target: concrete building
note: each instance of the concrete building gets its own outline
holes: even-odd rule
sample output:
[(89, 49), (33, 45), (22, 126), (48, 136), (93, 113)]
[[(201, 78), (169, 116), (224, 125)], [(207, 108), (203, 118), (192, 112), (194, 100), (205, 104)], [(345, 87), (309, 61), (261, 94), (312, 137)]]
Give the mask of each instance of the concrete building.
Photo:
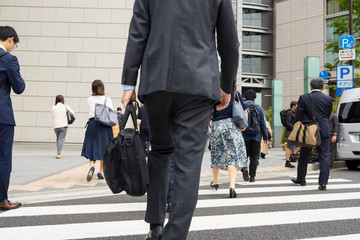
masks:
[(132, 14), (133, 0), (0, 0), (0, 24), (12, 26), (16, 29), (20, 38), (19, 47), (12, 52), (19, 60), (21, 68), (21, 74), (25, 75), (26, 91), (20, 96), (12, 95), (17, 125), (15, 129), (15, 141), (34, 142), (55, 142), (55, 135), (52, 127), (51, 108), (55, 102), (55, 96), (61, 94), (65, 96), (65, 101), (76, 113), (76, 119), (67, 132), (66, 142), (79, 143), (83, 141), (88, 114), (87, 99), (91, 94), (91, 82), (96, 79), (104, 80), (106, 94), (112, 98), (114, 107), (121, 106), (122, 88), (120, 82), (129, 24)]

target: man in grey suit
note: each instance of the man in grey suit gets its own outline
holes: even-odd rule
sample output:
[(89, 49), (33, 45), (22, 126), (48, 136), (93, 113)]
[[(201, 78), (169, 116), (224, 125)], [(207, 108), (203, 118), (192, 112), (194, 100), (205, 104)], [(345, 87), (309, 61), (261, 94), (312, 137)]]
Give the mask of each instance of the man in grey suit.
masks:
[[(134, 5), (133, 16), (131, 21), (122, 77), (122, 83), (124, 87), (124, 94), (122, 100), (124, 106), (135, 99), (135, 88), (137, 81), (138, 71), (141, 65), (140, 82), (138, 96), (140, 100), (144, 102), (149, 123), (152, 149), (148, 157), (149, 183), (147, 195), (147, 209), (145, 219), (150, 225), (150, 231), (146, 239), (155, 239), (178, 240), (186, 239), (197, 200), (201, 165), (207, 134), (207, 128), (212, 110), (215, 103), (221, 100), (220, 107), (224, 108), (228, 105), (236, 77), (239, 59), (237, 31), (232, 7), (231, 0), (136, 0)], [(175, 157), (173, 196), (168, 223), (163, 227), (165, 218), (167, 189), (168, 191), (170, 157), (173, 153)], [(217, 51), (221, 58), (221, 81), (219, 72)], [(217, 35), (217, 46), (215, 39)]]
[[(332, 111), (332, 98), (322, 93), (324, 86), (324, 81), (320, 78), (313, 78), (310, 83), (311, 93), (307, 94), (301, 95), (298, 101), (294, 122), (300, 121), (305, 122), (313, 122), (313, 116), (314, 114), (320, 129), (321, 143), (317, 148), (319, 162), (320, 164), (320, 173), (318, 181), (320, 190), (324, 191), (328, 182), (330, 167), (329, 159), (330, 141), (329, 118)], [(302, 185), (302, 186), (306, 185), (305, 177), (306, 177), (308, 161), (309, 156), (312, 150), (312, 147), (301, 147), (299, 161), (298, 160), (297, 178), (291, 179), (293, 183)], [(312, 106), (314, 106), (314, 112), (312, 107)]]

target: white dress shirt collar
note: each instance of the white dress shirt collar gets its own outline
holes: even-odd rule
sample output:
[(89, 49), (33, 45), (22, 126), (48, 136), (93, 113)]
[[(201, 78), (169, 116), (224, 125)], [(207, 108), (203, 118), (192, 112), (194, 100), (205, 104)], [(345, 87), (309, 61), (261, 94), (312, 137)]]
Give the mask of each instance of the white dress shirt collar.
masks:
[(5, 46), (4, 48), (1, 44), (0, 47), (1, 48), (6, 52), (7, 52), (5, 48)]

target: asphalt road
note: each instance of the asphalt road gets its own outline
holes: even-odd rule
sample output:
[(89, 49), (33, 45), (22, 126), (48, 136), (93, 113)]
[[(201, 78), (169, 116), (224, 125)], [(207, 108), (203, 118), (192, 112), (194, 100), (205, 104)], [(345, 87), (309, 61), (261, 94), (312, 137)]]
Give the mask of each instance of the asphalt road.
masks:
[[(328, 188), (325, 192), (317, 190), (317, 172), (312, 172), (307, 179), (307, 187), (296, 186), (289, 181), (293, 175), (258, 180), (254, 183), (243, 182), (240, 178), (235, 187), (239, 196), (235, 199), (228, 199), (227, 183), (222, 184), (218, 191), (210, 190), (208, 186), (200, 186), (199, 199), (192, 223), (188, 239), (200, 240), (219, 239), (309, 239), (360, 239), (360, 169), (354, 172), (343, 168), (332, 171)], [(135, 198), (123, 194), (111, 195), (105, 185), (85, 189), (79, 188), (60, 192), (66, 200), (58, 201), (50, 201), (26, 204), (19, 209), (0, 213), (0, 239), (8, 240), (31, 239), (121, 239), (132, 240), (143, 239), (148, 230), (148, 225), (143, 221), (145, 208), (146, 196)], [(82, 197), (73, 197), (75, 193), (84, 193)], [(46, 199), (51, 199), (52, 193), (56, 199), (54, 190)]]

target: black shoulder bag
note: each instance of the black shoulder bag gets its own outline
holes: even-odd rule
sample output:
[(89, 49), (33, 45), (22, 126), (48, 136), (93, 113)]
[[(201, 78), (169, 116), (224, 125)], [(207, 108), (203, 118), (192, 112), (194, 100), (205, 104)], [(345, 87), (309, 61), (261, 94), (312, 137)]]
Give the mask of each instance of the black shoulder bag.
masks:
[(104, 174), (107, 183), (109, 187), (114, 194), (124, 191), (129, 195), (134, 196), (142, 196), (146, 193), (148, 185), (148, 170), (143, 147), (139, 135), (139, 130), (132, 128), (124, 128), (130, 114), (136, 128), (136, 113), (133, 103), (129, 103), (126, 108), (123, 118), (123, 120), (120, 124), (120, 131), (117, 137), (109, 141), (105, 149), (103, 161)]

